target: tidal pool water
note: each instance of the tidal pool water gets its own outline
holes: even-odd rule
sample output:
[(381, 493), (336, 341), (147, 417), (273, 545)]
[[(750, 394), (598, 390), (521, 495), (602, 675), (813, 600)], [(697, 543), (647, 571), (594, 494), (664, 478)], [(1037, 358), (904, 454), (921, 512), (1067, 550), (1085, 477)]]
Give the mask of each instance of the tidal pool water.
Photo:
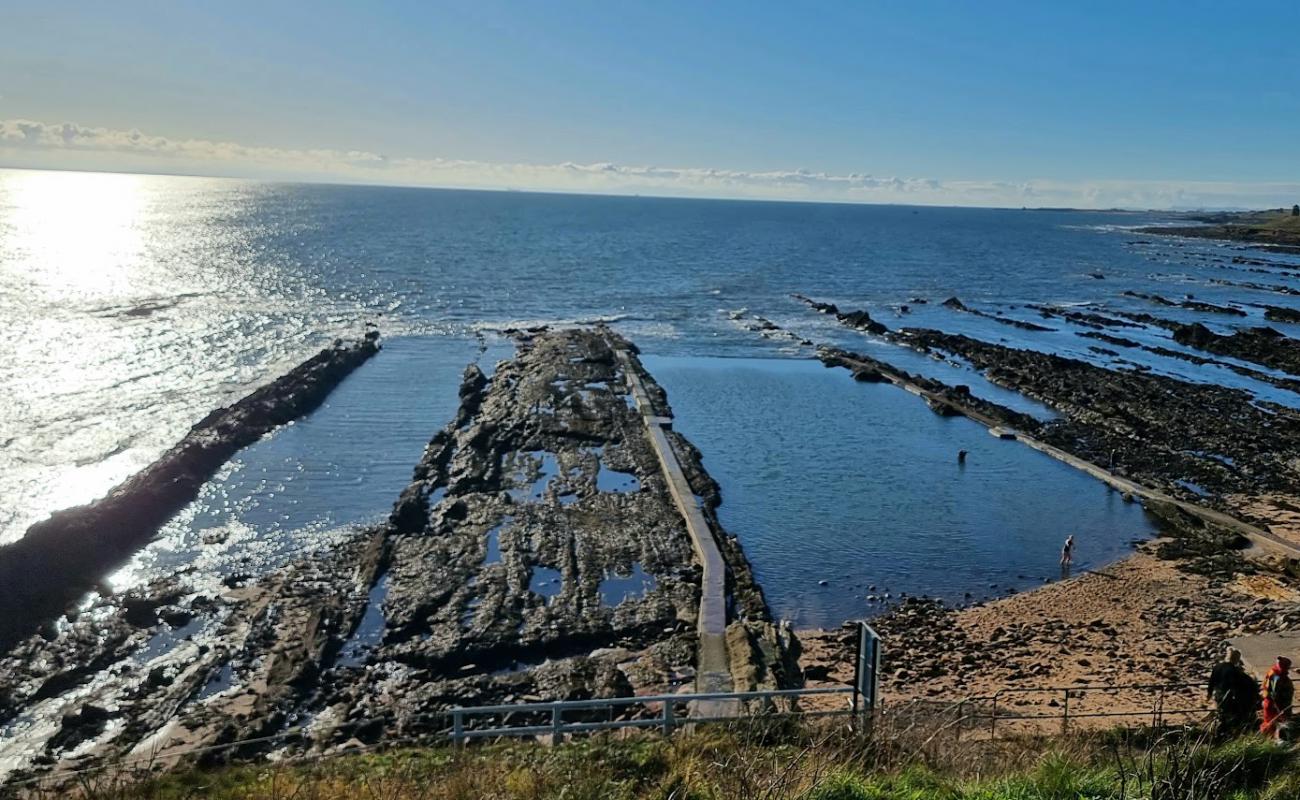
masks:
[[(1131, 541), (1152, 535), (1155, 527), (1137, 504), (1129, 504), (1098, 481), (1017, 442), (999, 440), (970, 419), (934, 415), (920, 399), (889, 384), (857, 383), (847, 371), (809, 360), (690, 357), (650, 357), (642, 360), (667, 392), (675, 415), (674, 426), (702, 451), (706, 468), (722, 487), (721, 523), (741, 541), (775, 614), (800, 626), (832, 626), (880, 611), (880, 604), (866, 601), (866, 595), (926, 594), (957, 602), (1029, 588), (1059, 576), (1059, 552), (1067, 534), (1076, 536), (1075, 570), (1101, 566), (1131, 552)], [(960, 449), (970, 452), (964, 466), (956, 458)]]

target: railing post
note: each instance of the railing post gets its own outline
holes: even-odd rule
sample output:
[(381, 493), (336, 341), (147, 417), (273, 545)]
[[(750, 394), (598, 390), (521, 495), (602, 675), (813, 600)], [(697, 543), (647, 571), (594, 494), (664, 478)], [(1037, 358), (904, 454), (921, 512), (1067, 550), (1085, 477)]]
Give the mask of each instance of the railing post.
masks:
[(674, 716), (674, 704), (672, 700), (668, 700), (664, 702), (663, 721), (663, 728), (665, 735), (671, 735), (675, 723)]
[(958, 718), (956, 728), (956, 738), (959, 743), (961, 740), (965, 717), (965, 712), (966, 700), (962, 700), (958, 705)]
[(560, 705), (557, 703), (552, 705), (552, 745), (557, 745), (563, 743), (562, 716), (562, 710)]
[(993, 696), (990, 717), (990, 739), (996, 738), (996, 729), (998, 705), (999, 696), (999, 692), (995, 692)]
[(453, 740), (458, 746), (464, 744), (465, 740), (463, 735), (464, 731), (463, 726), (463, 717), (460, 709), (453, 709), (452, 713), (453, 729), (452, 736)]
[(1069, 707), (1070, 691), (1067, 687), (1064, 691), (1063, 715), (1062, 722), (1062, 733), (1064, 736), (1068, 731), (1069, 715)]

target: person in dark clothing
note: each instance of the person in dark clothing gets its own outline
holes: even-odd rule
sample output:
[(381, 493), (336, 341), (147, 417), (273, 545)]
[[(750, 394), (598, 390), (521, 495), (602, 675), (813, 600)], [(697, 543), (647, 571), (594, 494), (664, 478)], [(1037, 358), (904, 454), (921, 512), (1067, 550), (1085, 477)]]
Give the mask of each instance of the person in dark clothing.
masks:
[(1219, 733), (1228, 736), (1236, 736), (1253, 729), (1256, 724), (1256, 713), (1259, 705), (1260, 687), (1252, 677), (1243, 669), (1240, 650), (1229, 647), (1224, 660), (1213, 668), (1206, 693), (1216, 704)]

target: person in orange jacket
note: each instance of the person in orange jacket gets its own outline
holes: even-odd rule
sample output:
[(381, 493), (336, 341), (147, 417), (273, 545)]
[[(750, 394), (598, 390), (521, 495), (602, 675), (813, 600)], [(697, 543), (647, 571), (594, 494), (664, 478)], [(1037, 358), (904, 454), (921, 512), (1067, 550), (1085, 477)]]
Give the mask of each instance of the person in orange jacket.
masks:
[(1291, 719), (1294, 686), (1289, 674), (1292, 661), (1284, 656), (1279, 656), (1265, 677), (1262, 689), (1263, 701), (1262, 718), (1260, 732), (1268, 736), (1277, 736), (1279, 727)]

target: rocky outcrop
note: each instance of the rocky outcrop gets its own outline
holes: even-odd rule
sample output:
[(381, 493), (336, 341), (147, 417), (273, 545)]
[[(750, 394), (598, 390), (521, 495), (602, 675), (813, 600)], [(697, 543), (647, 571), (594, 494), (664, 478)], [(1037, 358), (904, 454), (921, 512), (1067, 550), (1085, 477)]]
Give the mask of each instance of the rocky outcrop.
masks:
[(1160, 296), (1125, 290), (1124, 295), (1144, 300), (1167, 307), (1179, 307), (1202, 312), (1222, 314), (1244, 317), (1248, 315), (1241, 309), (1229, 306), (1222, 306), (1189, 299), (1174, 301)]
[[(209, 760), (254, 757), (268, 752), (327, 751), (344, 743), (444, 730), (449, 706), (667, 693), (695, 680), (700, 571), (684, 521), (673, 500), (615, 350), (635, 351), (629, 343), (605, 329), (526, 333), (515, 360), (501, 363), (490, 380), (476, 367), (468, 368), (460, 386), (461, 411), (432, 438), (388, 520), (269, 574), (231, 576), (221, 591), (196, 590), (189, 573), (121, 595), (105, 594), (47, 638), (28, 636), (0, 661), (0, 726), (26, 715), (62, 721), (56, 730), (0, 742), (0, 759), (15, 756), (35, 768), (58, 764), (76, 747), (87, 756), (78, 766), (143, 751), (166, 766), (193, 749), (273, 735), (271, 740), (206, 752)], [(725, 553), (733, 625), (743, 632), (730, 663), (757, 686), (797, 685), (788, 630), (774, 623), (737, 541), (724, 534), (713, 513), (721, 497), (690, 442), (670, 431), (670, 441)], [(640, 374), (655, 413), (669, 413), (666, 395), (633, 356), (627, 366)], [(120, 726), (101, 725), (104, 708), (111, 708)], [(619, 714), (649, 713), (631, 705)]]
[(56, 512), (48, 519), (31, 526), (24, 537), (0, 550), (0, 653), (62, 611), (112, 569), (151, 539), (161, 525), (197, 496), (199, 489), (231, 456), (275, 428), (314, 410), (337, 384), (379, 350), (379, 333), (371, 330), (362, 340), (347, 342), (340, 340), (274, 381), (225, 408), (215, 410), (191, 428), (188, 434), (154, 463), (94, 503)]
[[(1283, 378), (1238, 364), (1200, 356), (1190, 353), (1161, 346), (1145, 345), (1131, 339), (1111, 335), (1096, 331), (1075, 332), (1079, 337), (1092, 338), (1127, 348), (1138, 349), (1159, 356), (1176, 359), (1199, 365), (1208, 365), (1226, 369), (1246, 377), (1300, 394), (1300, 380), (1292, 378)], [(1110, 350), (1107, 355), (1119, 355)]]
[(949, 298), (942, 303), (943, 306), (951, 309), (993, 320), (998, 323), (1025, 330), (1044, 332), (1054, 331), (1055, 329), (1044, 326), (975, 309), (966, 305), (958, 298), (954, 296)]
[(1300, 309), (1268, 305), (1264, 305), (1265, 311), (1264, 315), (1267, 320), (1278, 322), (1291, 323), (1300, 323)]
[(932, 409), (943, 415), (962, 414), (972, 412), (1005, 426), (1032, 433), (1040, 429), (1041, 423), (1033, 417), (976, 396), (966, 384), (951, 386), (940, 381), (909, 373), (866, 355), (837, 348), (823, 347), (818, 350), (819, 357), (827, 367), (844, 367), (853, 372), (855, 379), (865, 381), (896, 380), (912, 384), (936, 396), (937, 400), (927, 399)]
[(1072, 309), (1036, 304), (1032, 304), (1027, 307), (1038, 311), (1044, 318), (1059, 318), (1067, 320), (1081, 326), (1099, 330), (1110, 328), (1139, 328), (1144, 327), (1139, 323), (1110, 317), (1090, 312), (1084, 312)]
[(793, 298), (804, 303), (817, 312), (834, 316), (842, 323), (853, 328), (877, 335), (882, 335), (888, 333), (889, 329), (881, 323), (873, 319), (867, 311), (861, 310), (843, 312), (834, 304), (819, 302), (800, 294), (793, 294)]
[(1290, 296), (1300, 296), (1300, 290), (1286, 285), (1268, 284), (1246, 281), (1235, 281), (1224, 279), (1210, 278), (1209, 282), (1216, 285), (1228, 286), (1275, 293)]
[(1216, 354), (1253, 362), (1300, 376), (1300, 340), (1291, 339), (1275, 329), (1268, 327), (1258, 327), (1238, 330), (1228, 336), (1217, 334), (1197, 322), (1190, 325), (1181, 325), (1174, 329), (1173, 337), (1178, 343)]
[(1144, 372), (1111, 370), (1082, 361), (1035, 351), (1018, 349), (933, 330), (905, 330), (899, 340), (921, 349), (956, 354), (981, 370), (991, 381), (1037, 399), (1061, 413), (1063, 417), (1044, 426), (1039, 436), (1047, 442), (1102, 466), (1114, 463), (1114, 472), (1191, 500), (1213, 503), (1215, 497), (1226, 493), (1271, 490), (1300, 493), (1300, 474), (1294, 466), (1300, 456), (1300, 411), (1259, 402), (1248, 392), (1213, 385), (1195, 384)]

